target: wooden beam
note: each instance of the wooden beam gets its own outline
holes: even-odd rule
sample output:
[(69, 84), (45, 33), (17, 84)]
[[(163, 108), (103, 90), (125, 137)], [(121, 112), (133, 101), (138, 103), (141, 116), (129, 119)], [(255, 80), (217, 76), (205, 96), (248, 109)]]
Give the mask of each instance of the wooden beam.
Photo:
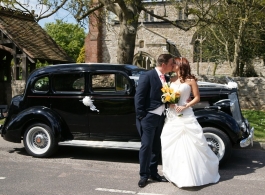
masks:
[(0, 44), (0, 49), (10, 52), (11, 54), (15, 54), (15, 51), (12, 49), (8, 47), (1, 45)]
[(21, 63), (22, 73), (22, 80), (25, 80), (25, 82), (28, 76), (28, 68), (27, 61), (27, 57), (23, 57), (20, 59), (22, 59)]
[(34, 60), (28, 56), (26, 55), (27, 54), (23, 52), (22, 54), (18, 54), (16, 55), (18, 59), (19, 58), (27, 57), (29, 61), (32, 63), (36, 63), (35, 60)]
[(8, 39), (2, 39), (1, 41), (0, 39), (0, 44), (7, 44), (12, 43), (12, 41)]

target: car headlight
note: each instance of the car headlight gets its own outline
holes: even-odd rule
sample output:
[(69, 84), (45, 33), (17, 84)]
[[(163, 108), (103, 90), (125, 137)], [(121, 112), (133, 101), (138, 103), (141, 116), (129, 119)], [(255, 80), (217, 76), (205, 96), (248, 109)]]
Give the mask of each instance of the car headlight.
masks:
[(247, 128), (247, 127), (244, 121), (241, 125), (241, 130), (242, 128), (243, 132), (246, 132)]
[(230, 109), (232, 113), (233, 113), (233, 112), (235, 109), (235, 102), (230, 101)]

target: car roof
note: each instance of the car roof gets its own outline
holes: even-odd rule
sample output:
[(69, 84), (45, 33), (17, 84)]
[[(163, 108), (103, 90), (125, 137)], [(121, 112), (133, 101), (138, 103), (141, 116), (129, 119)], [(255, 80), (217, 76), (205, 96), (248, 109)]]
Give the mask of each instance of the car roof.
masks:
[(101, 70), (118, 70), (127, 72), (127, 73), (135, 71), (146, 71), (146, 69), (144, 69), (135, 65), (125, 64), (119, 64), (101, 63), (73, 63), (69, 64), (62, 64), (50, 65), (34, 70), (30, 75), (28, 79), (29, 79), (32, 77), (38, 76), (40, 75), (47, 74), (55, 72), (64, 72), (83, 71), (94, 70), (92, 71)]

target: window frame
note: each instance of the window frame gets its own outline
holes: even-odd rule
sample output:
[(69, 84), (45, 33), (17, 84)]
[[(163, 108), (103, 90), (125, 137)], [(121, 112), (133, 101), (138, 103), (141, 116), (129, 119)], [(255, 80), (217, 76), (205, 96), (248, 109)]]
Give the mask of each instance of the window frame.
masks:
[[(126, 95), (131, 93), (133, 89), (133, 84), (128, 76), (128, 75), (121, 71), (117, 71), (105, 70), (107, 71), (94, 72), (90, 72), (89, 77), (89, 90), (91, 94), (99, 94), (116, 95)], [(115, 83), (114, 89), (116, 89), (113, 91), (94, 91), (93, 88), (92, 83), (92, 79), (93, 75), (99, 75), (101, 74), (114, 74), (115, 76), (114, 80), (115, 79), (114, 83)], [(117, 75), (121, 75), (129, 82), (126, 84), (130, 85), (127, 87), (127, 91), (126, 89), (122, 90), (117, 90)]]
[[(50, 75), (46, 74), (47, 75), (42, 75), (34, 78), (31, 85), (30, 85), (31, 87), (30, 88), (32, 92), (32, 93), (37, 94), (46, 94), (50, 92), (51, 80)], [(39, 81), (41, 79), (45, 78), (46, 76), (48, 79), (48, 89), (44, 91), (41, 91), (37, 90), (34, 88), (38, 80)]]
[[(84, 71), (75, 71), (71, 72), (56, 72), (51, 75), (50, 84), (51, 89), (54, 95), (55, 94), (81, 94), (85, 93), (86, 87), (86, 72)], [(75, 90), (71, 91), (63, 91), (57, 90), (54, 88), (55, 76), (58, 75), (68, 75), (72, 74), (83, 74), (83, 77), (78, 78), (84, 78), (84, 88), (82, 92), (82, 90), (78, 91), (79, 90), (73, 91)], [(71, 84), (73, 85), (74, 83), (77, 79)]]

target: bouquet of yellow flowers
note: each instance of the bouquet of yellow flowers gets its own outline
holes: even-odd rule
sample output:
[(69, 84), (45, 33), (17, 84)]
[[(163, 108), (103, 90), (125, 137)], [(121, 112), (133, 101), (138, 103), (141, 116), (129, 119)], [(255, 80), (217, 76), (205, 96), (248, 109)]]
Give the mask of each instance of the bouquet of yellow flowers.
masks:
[(170, 103), (174, 104), (178, 103), (180, 97), (180, 93), (178, 92), (174, 92), (174, 89), (170, 88), (170, 83), (164, 83), (162, 89), (160, 90), (164, 93), (163, 94), (161, 97), (162, 102), (165, 103)]

